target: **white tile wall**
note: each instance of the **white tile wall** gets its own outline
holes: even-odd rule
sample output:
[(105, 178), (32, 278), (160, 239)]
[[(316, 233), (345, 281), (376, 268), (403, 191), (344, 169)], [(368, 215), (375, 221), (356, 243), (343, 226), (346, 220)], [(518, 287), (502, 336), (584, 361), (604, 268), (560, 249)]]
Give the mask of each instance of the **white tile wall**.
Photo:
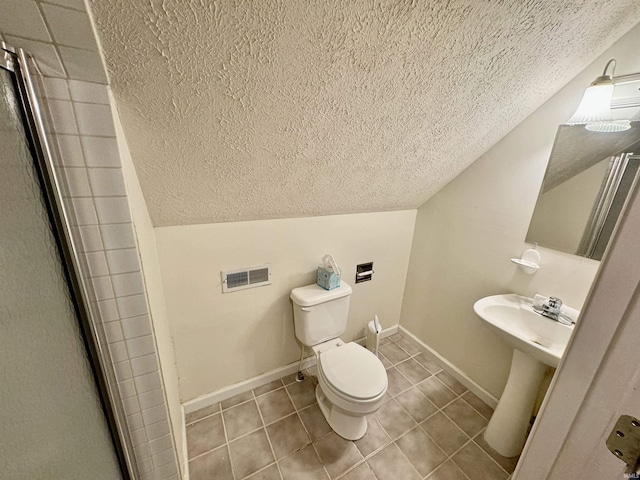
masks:
[(67, 100), (71, 100), (68, 89), (66, 80), (62, 78), (44, 78), (43, 82), (46, 94), (48, 99)]
[(47, 102), (51, 112), (58, 149), (57, 170), (63, 184), (64, 198), (71, 214), (71, 221), (83, 252), (92, 295), (95, 301), (93, 310), (98, 312), (120, 394), (134, 448), (134, 454), (141, 478), (156, 479), (178, 479), (178, 471), (154, 339), (133, 227), (115, 139), (106, 89), (103, 85), (47, 78), (44, 91), (53, 98)]
[(84, 166), (83, 155), (79, 137), (75, 135), (57, 135), (57, 142), (60, 154), (56, 159), (58, 164), (70, 167), (77, 167)]
[(109, 105), (109, 99), (106, 90), (102, 85), (86, 82), (85, 81), (69, 80), (68, 82), (71, 93), (71, 99), (76, 102), (93, 103)]
[(51, 125), (47, 126), (65, 202), (70, 218), (72, 235), (80, 250), (84, 276), (103, 343), (107, 345), (111, 374), (116, 380), (134, 450), (134, 457), (141, 479), (172, 480), (179, 478), (175, 447), (173, 443), (154, 336), (121, 166), (106, 84), (108, 80), (84, 0), (3, 0), (0, 22), (0, 34), (11, 46), (23, 48), (34, 56), (39, 70), (43, 75), (44, 97), (40, 100), (50, 113)]
[(6, 41), (13, 46), (23, 48), (36, 58), (38, 62), (38, 67), (43, 75), (54, 77), (66, 77), (66, 71), (64, 67), (59, 53), (54, 45), (52, 44), (9, 35), (5, 35)]
[(97, 51), (97, 44), (90, 20), (86, 12), (78, 11), (55, 5), (42, 3), (41, 10), (47, 23), (51, 30), (54, 42), (60, 45), (70, 46), (82, 49)]
[(24, 48), (36, 58), (40, 70), (45, 76), (75, 79), (104, 84), (108, 84), (108, 79), (84, 0), (3, 0), (0, 18), (0, 31), (11, 46)]
[(74, 116), (72, 103), (70, 101), (56, 100), (49, 100), (49, 105), (50, 107), (53, 131), (57, 134), (78, 134), (75, 117)]
[(87, 226), (88, 225), (96, 225), (98, 221), (96, 210), (95, 206), (91, 198), (72, 198), (71, 201), (74, 214), (71, 218), (72, 224)]
[(138, 253), (136, 249), (124, 249), (120, 250), (112, 250), (106, 252), (106, 262), (107, 260), (109, 270), (112, 274), (125, 273), (137, 271), (139, 263)]
[(69, 8), (76, 9), (81, 11), (85, 11), (85, 7), (84, 0), (47, 0), (49, 3), (64, 6)]
[(110, 106), (91, 103), (82, 103), (74, 102), (74, 107), (77, 118), (79, 133), (85, 135), (111, 137), (115, 137), (115, 133)]
[(2, 5), (2, 15), (0, 15), (0, 29), (6, 36), (13, 35), (23, 35), (28, 34), (29, 38), (46, 42), (51, 42), (51, 37), (45, 23), (35, 2), (26, 2), (23, 0), (3, 0)]
[(115, 138), (106, 138), (100, 137), (82, 136), (81, 140), (87, 167), (120, 167), (117, 142)]
[(111, 278), (108, 276), (101, 277), (95, 277), (91, 279), (92, 284), (96, 300), (100, 301), (109, 299), (114, 298), (115, 294), (112, 285)]
[(136, 242), (134, 237), (132, 224), (113, 224), (111, 225), (100, 225), (100, 231), (104, 244), (105, 250), (114, 250), (128, 248), (137, 248)]

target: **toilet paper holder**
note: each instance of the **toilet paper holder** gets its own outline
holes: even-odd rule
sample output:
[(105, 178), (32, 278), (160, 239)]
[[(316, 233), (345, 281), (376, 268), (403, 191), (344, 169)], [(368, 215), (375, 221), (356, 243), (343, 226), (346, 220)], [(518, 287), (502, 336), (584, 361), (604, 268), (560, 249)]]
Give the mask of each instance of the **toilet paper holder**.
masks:
[(373, 267), (373, 262), (369, 262), (365, 263), (356, 265), (356, 272), (355, 283), (359, 283), (371, 280), (374, 272)]

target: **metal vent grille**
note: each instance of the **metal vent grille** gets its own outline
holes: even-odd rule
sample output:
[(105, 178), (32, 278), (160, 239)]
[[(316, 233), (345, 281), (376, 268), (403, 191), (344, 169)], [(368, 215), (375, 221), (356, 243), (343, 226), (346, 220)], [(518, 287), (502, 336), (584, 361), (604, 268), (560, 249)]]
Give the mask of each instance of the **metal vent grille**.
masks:
[(250, 267), (229, 271), (225, 271), (221, 272), (222, 278), (222, 289), (223, 293), (261, 286), (271, 284), (271, 273), (269, 265), (260, 265), (262, 266)]

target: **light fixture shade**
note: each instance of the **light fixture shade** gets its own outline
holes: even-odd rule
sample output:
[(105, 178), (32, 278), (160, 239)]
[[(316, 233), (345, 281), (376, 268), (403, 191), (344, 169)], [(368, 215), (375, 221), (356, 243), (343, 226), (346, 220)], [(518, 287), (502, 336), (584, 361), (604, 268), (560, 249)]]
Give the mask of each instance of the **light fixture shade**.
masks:
[(569, 125), (578, 125), (599, 122), (609, 122), (613, 121), (610, 108), (614, 85), (610, 82), (594, 84), (587, 88), (577, 110), (567, 123)]
[(608, 133), (619, 132), (627, 130), (631, 128), (630, 120), (611, 120), (609, 121), (604, 121), (590, 122), (586, 124), (585, 128), (590, 131), (597, 132)]

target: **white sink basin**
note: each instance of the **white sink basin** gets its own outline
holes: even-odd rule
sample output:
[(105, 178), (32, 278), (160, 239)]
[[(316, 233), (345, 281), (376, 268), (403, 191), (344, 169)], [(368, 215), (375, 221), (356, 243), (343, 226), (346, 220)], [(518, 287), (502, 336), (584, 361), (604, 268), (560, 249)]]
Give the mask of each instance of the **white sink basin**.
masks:
[[(514, 294), (505, 294), (486, 297), (479, 300), (474, 304), (474, 310), (485, 323), (508, 344), (514, 348), (509, 378), (495, 411), (484, 433), (484, 438), (491, 447), (505, 457), (514, 457), (521, 452), (525, 442), (534, 403), (547, 366), (557, 367), (563, 355), (574, 327), (568, 326), (534, 312), (532, 299)], [(577, 318), (579, 311), (564, 306), (572, 318)]]
[(557, 367), (566, 347), (574, 327), (565, 325), (536, 313), (532, 308), (532, 299), (514, 294), (492, 295), (481, 299), (474, 304), (474, 310), (494, 332), (501, 336), (509, 345), (529, 355), (535, 359), (551, 367)]

